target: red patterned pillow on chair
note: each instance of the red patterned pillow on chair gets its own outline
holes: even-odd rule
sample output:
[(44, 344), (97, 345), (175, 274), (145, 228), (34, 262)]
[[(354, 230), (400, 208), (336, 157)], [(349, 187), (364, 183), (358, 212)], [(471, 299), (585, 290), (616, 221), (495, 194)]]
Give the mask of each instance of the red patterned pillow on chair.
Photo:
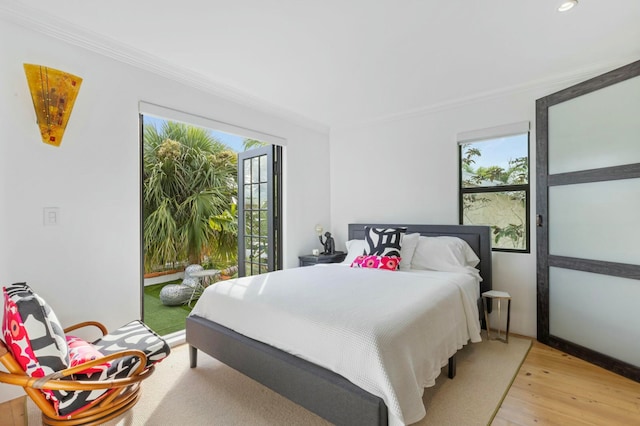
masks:
[(398, 269), (401, 259), (400, 257), (394, 256), (381, 256), (367, 255), (357, 256), (351, 265), (351, 267), (383, 269), (394, 271)]
[[(75, 336), (66, 336), (66, 340), (69, 348), (70, 367), (75, 367), (97, 359), (102, 358), (105, 356), (100, 352), (91, 344), (82, 339)], [(111, 366), (111, 362), (107, 362), (87, 369), (81, 373), (87, 374), (105, 371)]]

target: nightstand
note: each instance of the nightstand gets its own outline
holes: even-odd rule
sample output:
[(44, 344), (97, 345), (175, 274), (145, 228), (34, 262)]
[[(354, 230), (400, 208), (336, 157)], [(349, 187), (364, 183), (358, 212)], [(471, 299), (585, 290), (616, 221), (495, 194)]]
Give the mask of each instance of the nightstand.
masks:
[[(492, 290), (482, 293), (483, 302), (485, 319), (487, 330), (487, 340), (499, 340), (505, 343), (508, 343), (510, 320), (510, 315), (511, 297), (508, 292)], [(501, 305), (501, 300), (507, 300), (507, 312), (506, 329), (505, 338), (500, 337), (500, 325), (498, 323), (497, 333), (497, 337), (491, 339), (490, 334), (490, 328), (489, 317), (487, 307), (487, 299), (492, 299), (497, 300), (498, 320), (500, 324)]]
[(343, 261), (346, 257), (346, 252), (337, 251), (333, 254), (305, 255), (299, 256), (300, 266), (310, 266), (318, 264), (327, 263), (339, 263)]

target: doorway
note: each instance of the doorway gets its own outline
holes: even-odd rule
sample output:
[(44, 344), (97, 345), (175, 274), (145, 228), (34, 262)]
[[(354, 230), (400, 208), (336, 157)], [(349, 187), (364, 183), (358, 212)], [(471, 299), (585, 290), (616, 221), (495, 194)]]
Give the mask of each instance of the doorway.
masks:
[[(141, 230), (143, 282), (141, 311), (143, 320), (160, 335), (166, 336), (183, 331), (186, 317), (190, 312), (204, 287), (239, 275), (239, 258), (244, 258), (244, 250), (240, 251), (239, 241), (244, 242), (245, 227), (238, 225), (245, 219), (244, 210), (249, 206), (239, 197), (238, 178), (244, 169), (238, 167), (238, 157), (251, 158), (252, 153), (273, 152), (280, 153), (280, 148), (267, 143), (205, 127), (147, 114), (140, 114), (142, 158), (141, 177)], [(268, 190), (272, 181), (280, 182), (280, 178), (273, 179), (273, 170), (266, 168), (261, 172), (258, 168), (256, 177), (261, 179), (255, 198), (267, 207), (261, 210), (266, 221), (259, 215), (261, 235), (270, 241), (261, 248), (276, 250), (280, 227), (272, 224), (281, 214), (273, 214), (274, 209), (279, 212), (279, 191)], [(271, 269), (278, 264), (273, 257), (272, 251), (264, 250), (262, 256)], [(204, 278), (189, 276), (196, 267), (208, 273), (218, 272)], [(279, 160), (279, 156), (268, 155), (262, 160), (256, 156), (260, 165)]]

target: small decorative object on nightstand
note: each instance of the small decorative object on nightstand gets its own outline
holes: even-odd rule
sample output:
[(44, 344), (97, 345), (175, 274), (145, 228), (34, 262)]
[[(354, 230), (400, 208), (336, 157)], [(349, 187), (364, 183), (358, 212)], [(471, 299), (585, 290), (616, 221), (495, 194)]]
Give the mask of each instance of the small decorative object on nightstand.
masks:
[(309, 266), (324, 263), (339, 263), (343, 261), (346, 257), (346, 252), (337, 251), (332, 254), (306, 255), (299, 256), (300, 266)]
[[(508, 343), (510, 320), (510, 313), (511, 297), (508, 292), (492, 290), (482, 293), (483, 302), (485, 319), (487, 331), (487, 336), (488, 340), (499, 340), (505, 343)], [(490, 325), (487, 307), (487, 299), (493, 299), (497, 300), (498, 320), (497, 337), (491, 339), (490, 334)], [(500, 335), (500, 330), (501, 300), (508, 300), (507, 309), (506, 332), (504, 339)]]

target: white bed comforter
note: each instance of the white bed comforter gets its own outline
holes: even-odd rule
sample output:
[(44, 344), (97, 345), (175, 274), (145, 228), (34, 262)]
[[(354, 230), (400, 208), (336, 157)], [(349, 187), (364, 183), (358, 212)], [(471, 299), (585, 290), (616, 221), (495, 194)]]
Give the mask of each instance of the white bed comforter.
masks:
[(392, 271), (352, 268), (337, 263), (283, 270), (261, 275), (220, 282), (207, 288), (195, 306), (191, 314), (219, 323), (244, 335), (271, 345), (340, 374), (361, 388), (382, 398), (388, 407), (390, 424), (408, 424), (420, 420), (426, 413), (422, 398), (424, 388), (432, 386), (449, 357), (469, 341), (481, 342), (477, 303), (479, 285), (477, 277), (464, 273), (413, 271)]

